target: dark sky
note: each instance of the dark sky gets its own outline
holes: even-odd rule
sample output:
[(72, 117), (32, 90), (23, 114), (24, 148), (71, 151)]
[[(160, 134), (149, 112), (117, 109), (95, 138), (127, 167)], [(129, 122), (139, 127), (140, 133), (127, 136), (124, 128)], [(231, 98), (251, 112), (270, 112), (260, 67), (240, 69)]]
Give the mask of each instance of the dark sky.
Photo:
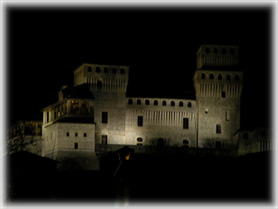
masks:
[(7, 11), (6, 25), (7, 47), (7, 69), (8, 75), (7, 90), (9, 111), (8, 118), (11, 124), (19, 120), (30, 119), (39, 113), (41, 109), (53, 103), (58, 101), (57, 91), (64, 84), (73, 85), (73, 70), (81, 64), (85, 63), (130, 65), (130, 79), (129, 94), (132, 95), (139, 91), (150, 88), (169, 92), (180, 91), (194, 91), (192, 80), (196, 65), (196, 51), (201, 44), (215, 44), (240, 45), (240, 68), (244, 73), (244, 81), (241, 112), (242, 118), (240, 126), (244, 129), (267, 126), (270, 107), (269, 92), (272, 86), (268, 78), (271, 74), (271, 34), (272, 18), (270, 8), (263, 7), (211, 8), (207, 9), (198, 7), (135, 7), (114, 8), (93, 6), (76, 8), (58, 7), (36, 7), (28, 8), (10, 7)]

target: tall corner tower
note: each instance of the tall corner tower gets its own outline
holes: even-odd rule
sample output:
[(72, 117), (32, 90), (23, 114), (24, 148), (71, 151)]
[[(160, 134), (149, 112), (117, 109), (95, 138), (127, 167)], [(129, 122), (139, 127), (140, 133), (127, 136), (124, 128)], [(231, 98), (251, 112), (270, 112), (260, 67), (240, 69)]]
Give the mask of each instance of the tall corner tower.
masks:
[(94, 114), (96, 126), (96, 143), (99, 144), (125, 144), (125, 119), (126, 95), (128, 80), (129, 70), (129, 66), (108, 65), (90, 64), (83, 64), (74, 71), (74, 85), (79, 85), (85, 83), (89, 85), (90, 89), (93, 94), (95, 98)]
[(238, 60), (239, 50), (238, 46), (203, 45), (202, 44), (197, 53), (197, 69), (193, 78), (196, 95), (196, 99), (198, 111), (198, 122), (197, 145), (199, 147), (204, 147), (221, 148), (231, 146), (236, 146), (237, 142), (233, 140), (233, 136), (240, 128), (240, 99), (242, 90), (243, 78), (243, 73), (238, 70)]

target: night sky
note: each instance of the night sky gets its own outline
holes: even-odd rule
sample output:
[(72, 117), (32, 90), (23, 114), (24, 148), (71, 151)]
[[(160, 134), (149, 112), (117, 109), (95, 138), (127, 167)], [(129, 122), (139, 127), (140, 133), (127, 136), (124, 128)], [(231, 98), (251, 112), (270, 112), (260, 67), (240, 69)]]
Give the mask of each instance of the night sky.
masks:
[(241, 129), (253, 129), (257, 127), (266, 127), (270, 125), (268, 116), (271, 112), (271, 102), (270, 98), (272, 86), (269, 79), (272, 73), (271, 66), (272, 17), (270, 8), (264, 7), (220, 7), (208, 9), (183, 5), (179, 7), (119, 7), (115, 8), (107, 7), (54, 7), (50, 8), (44, 7), (21, 8), (13, 7), (7, 10), (6, 24), (7, 48), (7, 90), (9, 111), (8, 116), (8, 122), (12, 124), (19, 120), (31, 119), (38, 114), (43, 114), (39, 111), (49, 105), (58, 101), (58, 90), (63, 85), (73, 85), (73, 70), (83, 63), (130, 65), (130, 75), (128, 95), (135, 96), (147, 92), (150, 87), (152, 91), (169, 92), (194, 92), (192, 79), (196, 68), (196, 52), (201, 44), (216, 44), (239, 45), (240, 59), (240, 70), (244, 72), (243, 90), (241, 102)]

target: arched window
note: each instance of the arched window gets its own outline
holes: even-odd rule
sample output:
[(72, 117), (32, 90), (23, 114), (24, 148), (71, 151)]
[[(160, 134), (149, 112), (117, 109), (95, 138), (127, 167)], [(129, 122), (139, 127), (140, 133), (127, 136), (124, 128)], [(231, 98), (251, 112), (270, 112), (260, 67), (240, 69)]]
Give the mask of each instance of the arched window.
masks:
[(214, 48), (214, 53), (217, 54), (218, 54), (218, 49), (216, 48)]
[(156, 99), (154, 102), (154, 105), (158, 105), (158, 101)]
[(222, 75), (220, 73), (218, 76), (218, 80), (222, 80)]
[(175, 102), (173, 101), (171, 101), (171, 106), (175, 106)]
[(139, 98), (137, 101), (138, 106), (139, 105), (141, 105), (141, 100)]
[(189, 101), (187, 105), (190, 109), (192, 107), (192, 103), (190, 102)]
[(87, 70), (88, 68), (88, 72), (92, 72), (92, 67), (88, 66)]
[(143, 140), (140, 136), (138, 139), (137, 137), (137, 142), (143, 142)]
[(117, 73), (117, 69), (115, 68), (114, 67), (112, 71), (115, 75)]
[(100, 72), (100, 68), (98, 67), (96, 67), (96, 72), (99, 73)]
[(166, 106), (166, 101), (163, 101), (162, 105), (165, 106)]
[(206, 77), (204, 73), (202, 73), (201, 78), (201, 79), (205, 79)]
[(104, 73), (108, 73), (108, 68), (104, 68)]
[(124, 69), (120, 69), (120, 74), (125, 74), (125, 70)]
[(183, 102), (180, 101), (179, 103), (179, 107), (183, 107)]
[(189, 141), (187, 139), (183, 139), (183, 145), (188, 146), (189, 145)]
[(145, 105), (149, 105), (150, 103), (150, 101), (149, 100), (145, 100)]
[(214, 79), (214, 75), (212, 74), (211, 73), (209, 78), (211, 79)]
[(129, 105), (133, 104), (133, 100), (131, 99), (129, 99), (128, 102), (128, 104), (131, 104)]
[(237, 74), (235, 77), (235, 81), (239, 81), (239, 76)]
[(227, 75), (227, 80), (231, 80), (231, 76), (229, 75)]
[(224, 54), (226, 54), (226, 49), (224, 48), (222, 48), (222, 54), (226, 55)]

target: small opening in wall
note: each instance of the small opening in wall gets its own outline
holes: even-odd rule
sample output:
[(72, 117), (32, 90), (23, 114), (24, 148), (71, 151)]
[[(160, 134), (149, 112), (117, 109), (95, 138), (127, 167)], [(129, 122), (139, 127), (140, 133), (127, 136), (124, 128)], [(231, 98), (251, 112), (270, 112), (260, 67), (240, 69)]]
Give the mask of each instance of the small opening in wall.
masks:
[(143, 126), (143, 116), (138, 116), (137, 123), (138, 126)]
[(102, 112), (102, 123), (108, 123), (108, 112)]
[(100, 68), (98, 66), (96, 69), (97, 74), (98, 73), (100, 72)]
[(137, 101), (137, 105), (141, 105), (141, 100), (138, 99)]
[(208, 109), (205, 109), (205, 113), (208, 114)]
[(179, 102), (179, 107), (183, 107), (183, 102)]
[(66, 136), (69, 137), (69, 132), (68, 133), (67, 131)]
[(222, 80), (222, 75), (220, 73), (218, 76), (218, 80)]
[(204, 73), (202, 73), (201, 78), (201, 79), (205, 79), (206, 77)]
[(107, 135), (102, 135), (102, 144), (107, 144)]
[(84, 133), (84, 137), (87, 137), (87, 133)]
[(115, 75), (117, 73), (117, 69), (115, 68), (114, 67), (112, 71)]
[(165, 106), (166, 106), (166, 101), (163, 101), (162, 105)]
[(175, 106), (175, 102), (173, 101), (171, 101), (171, 106)]
[(154, 102), (154, 105), (158, 105), (158, 101), (156, 99)]
[(137, 137), (137, 142), (143, 142), (143, 138), (139, 137), (138, 139)]
[(183, 129), (188, 129), (189, 127), (189, 122), (188, 118), (183, 118)]
[(131, 104), (129, 105), (133, 104), (133, 100), (131, 99), (129, 99), (128, 102), (128, 104)]
[(231, 81), (229, 80), (231, 80), (231, 76), (229, 75), (227, 75), (227, 80)]
[(188, 102), (188, 106), (187, 104), (188, 108), (190, 108), (192, 107), (192, 103), (190, 102)]
[(78, 143), (74, 143), (74, 149), (78, 149)]
[(218, 124), (216, 126), (216, 133), (219, 134), (221, 133), (221, 126), (222, 125)]
[(214, 79), (214, 75), (212, 74), (210, 74), (210, 79)]
[(145, 105), (149, 105), (150, 103), (150, 101), (149, 100), (145, 100)]
[(75, 137), (78, 137), (78, 133), (75, 133)]
[(104, 68), (104, 73), (108, 73), (108, 68)]
[(222, 95), (221, 93), (222, 98), (226, 98), (226, 92), (224, 91), (222, 91)]

